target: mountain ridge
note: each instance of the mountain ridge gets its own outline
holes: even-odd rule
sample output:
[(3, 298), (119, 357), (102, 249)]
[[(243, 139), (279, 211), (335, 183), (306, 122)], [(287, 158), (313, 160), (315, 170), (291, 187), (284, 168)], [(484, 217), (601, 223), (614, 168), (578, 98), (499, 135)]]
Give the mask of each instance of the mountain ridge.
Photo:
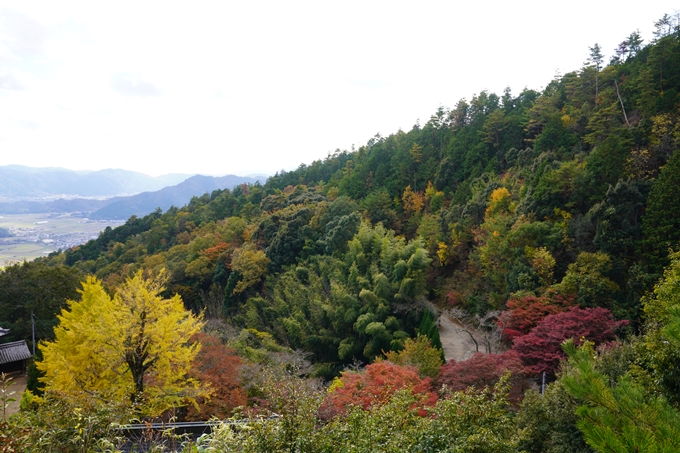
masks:
[(244, 177), (232, 175), (227, 175), (219, 177), (200, 175), (194, 175), (177, 184), (167, 186), (155, 191), (147, 191), (129, 196), (116, 196), (105, 199), (79, 198), (62, 198), (46, 201), (24, 200), (13, 202), (0, 202), (0, 214), (21, 214), (55, 212), (81, 212), (85, 215), (97, 220), (125, 220), (133, 215), (144, 216), (159, 208), (166, 210), (172, 206), (182, 206), (186, 204), (195, 196), (200, 196), (218, 189), (232, 188), (243, 183), (252, 184), (258, 182), (259, 178)]
[(17, 201), (29, 199), (37, 199), (61, 195), (87, 197), (109, 197), (134, 194), (149, 191), (159, 190), (170, 185), (175, 185), (189, 178), (193, 174), (170, 174), (153, 177), (137, 172), (119, 169), (107, 169), (88, 172), (75, 171), (56, 167), (29, 167), (17, 165), (0, 166), (0, 198), (9, 201)]
[(221, 177), (216, 177), (200, 175), (195, 175), (174, 186), (170, 186), (154, 192), (145, 192), (129, 197), (121, 197), (112, 203), (106, 205), (91, 214), (89, 218), (96, 219), (122, 220), (130, 218), (132, 215), (143, 216), (148, 214), (159, 208), (164, 211), (173, 206), (180, 207), (185, 205), (195, 196), (200, 196), (218, 189), (230, 189), (241, 184), (256, 184), (257, 179), (232, 175), (228, 175)]

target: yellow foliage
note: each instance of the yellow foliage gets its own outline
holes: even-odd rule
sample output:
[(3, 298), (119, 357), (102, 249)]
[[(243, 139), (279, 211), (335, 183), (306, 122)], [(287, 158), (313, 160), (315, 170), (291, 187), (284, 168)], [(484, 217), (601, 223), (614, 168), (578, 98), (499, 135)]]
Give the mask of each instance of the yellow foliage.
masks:
[(442, 364), (441, 351), (433, 346), (427, 336), (419, 334), (415, 340), (410, 338), (406, 339), (403, 350), (396, 352), (392, 351), (385, 353), (386, 359), (398, 365), (407, 366), (413, 366), (417, 368), (420, 375), (434, 378), (438, 375)]
[(525, 250), (525, 255), (531, 262), (532, 267), (538, 276), (543, 286), (548, 286), (552, 284), (553, 280), (553, 274), (556, 261), (550, 252), (545, 247), (535, 248), (526, 245)]
[(344, 384), (340, 377), (336, 376), (327, 390), (328, 393), (333, 393), (336, 389), (343, 388)]
[(143, 267), (146, 269), (160, 270), (162, 268), (165, 261), (165, 253), (157, 253), (159, 254), (149, 255), (144, 258), (144, 262)]
[(440, 191), (436, 190), (431, 181), (427, 181), (429, 182), (425, 191), (425, 199), (429, 202), (429, 206), (430, 212), (434, 213), (438, 212), (441, 208), (443, 203), (444, 197), (444, 193)]
[(336, 187), (332, 187), (328, 190), (327, 194), (327, 198), (329, 201), (333, 201), (334, 200), (338, 197), (339, 193), (339, 189)]
[(514, 211), (515, 205), (512, 201), (511, 195), (507, 188), (501, 187), (502, 188), (495, 189), (490, 196), (488, 206), (485, 212), (485, 216), (492, 216), (498, 213), (511, 213)]
[(448, 247), (446, 243), (444, 242), (439, 242), (438, 245), (437, 255), (441, 266), (445, 266), (448, 260)]
[(203, 393), (198, 382), (187, 377), (191, 363), (201, 345), (195, 343), (190, 345), (189, 340), (203, 325), (202, 321), (184, 308), (181, 298), (177, 295), (169, 299), (163, 299), (160, 295), (165, 280), (162, 273), (154, 278), (144, 278), (140, 271), (119, 286), (113, 298), (106, 293), (100, 281), (90, 275), (82, 284), (81, 301), (67, 300), (68, 306), (58, 317), (60, 323), (55, 329), (55, 341), (40, 344), (44, 359), (36, 365), (45, 374), (41, 379), (47, 390), (55, 390), (76, 401), (93, 396), (102, 400), (127, 401), (140, 404), (142, 412), (148, 415), (157, 415), (170, 408), (187, 404)]
[(501, 201), (507, 197), (510, 197), (510, 194), (507, 188), (503, 187), (497, 189), (495, 189), (490, 196), (490, 201), (492, 204), (496, 204)]
[(428, 184), (425, 191), (425, 197), (428, 201), (435, 193), (436, 195), (437, 191), (434, 187), (431, 181), (428, 181)]
[(656, 167), (650, 164), (651, 156), (652, 156), (649, 150), (645, 148), (635, 148), (631, 150), (630, 157), (626, 160), (625, 168), (627, 175), (635, 179), (652, 179), (656, 173)]
[(404, 191), (402, 198), (405, 213), (409, 216), (421, 212), (424, 204), (424, 199), (422, 194), (418, 192), (413, 192), (409, 184)]
[(265, 275), (268, 265), (270, 261), (263, 251), (259, 250), (252, 244), (247, 244), (233, 252), (231, 268), (240, 274), (241, 278), (233, 290), (233, 294), (239, 294), (255, 284)]

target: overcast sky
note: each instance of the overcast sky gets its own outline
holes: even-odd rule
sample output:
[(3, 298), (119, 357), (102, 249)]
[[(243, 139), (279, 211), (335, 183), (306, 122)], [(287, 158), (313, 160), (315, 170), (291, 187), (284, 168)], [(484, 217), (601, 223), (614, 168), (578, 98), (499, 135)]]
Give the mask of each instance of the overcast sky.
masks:
[(181, 2), (0, 1), (0, 165), (58, 166), (74, 169), (124, 168), (154, 175), (169, 173), (235, 174), (272, 173), (323, 158), (335, 150), (360, 146), (377, 133), (387, 135), (426, 122), (439, 106), (450, 107), (484, 89), (500, 94), (507, 85), (516, 94), (524, 88), (541, 89), (557, 74), (581, 68), (593, 43), (599, 42), (608, 60), (617, 44), (638, 28), (646, 42), (650, 41), (655, 20), (677, 8), (673, 1), (649, 0), (634, 5), (619, 1), (386, 1), (239, 1)]

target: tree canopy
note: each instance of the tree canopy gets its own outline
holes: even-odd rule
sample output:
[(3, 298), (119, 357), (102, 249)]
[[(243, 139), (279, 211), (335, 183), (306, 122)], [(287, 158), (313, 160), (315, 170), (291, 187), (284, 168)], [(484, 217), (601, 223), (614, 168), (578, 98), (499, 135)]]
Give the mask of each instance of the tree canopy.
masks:
[(46, 384), (46, 391), (54, 391), (66, 394), (75, 399), (91, 396), (103, 400), (126, 400), (141, 407), (143, 412), (158, 414), (169, 408), (186, 404), (200, 394), (199, 383), (188, 376), (192, 361), (199, 349), (199, 344), (190, 342), (191, 337), (201, 328), (202, 321), (184, 308), (178, 295), (166, 300), (159, 295), (163, 290), (163, 274), (145, 278), (140, 270), (117, 288), (114, 297), (110, 297), (96, 278), (88, 277), (82, 284), (79, 301), (69, 300), (68, 307), (62, 310), (53, 341), (40, 343), (43, 359), (36, 365), (45, 374), (41, 380)]

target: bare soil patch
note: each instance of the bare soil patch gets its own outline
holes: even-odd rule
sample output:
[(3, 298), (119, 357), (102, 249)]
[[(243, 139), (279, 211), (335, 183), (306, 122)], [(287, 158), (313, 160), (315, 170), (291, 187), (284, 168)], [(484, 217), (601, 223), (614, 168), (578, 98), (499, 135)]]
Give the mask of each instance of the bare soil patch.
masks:
[[(19, 412), (20, 408), (20, 401), (23, 393), (26, 388), (27, 382), (27, 376), (25, 375), (12, 374), (10, 377), (12, 378), (12, 382), (8, 389), (8, 392), (16, 392), (10, 397), (16, 399), (16, 401), (9, 403), (6, 409), (6, 415), (8, 418), (15, 413)], [(2, 414), (0, 409), (0, 418)]]
[(444, 313), (439, 318), (439, 333), (443, 348), (445, 358), (447, 361), (453, 359), (456, 361), (461, 361), (469, 358), (477, 351), (468, 333), (464, 331), (461, 325), (457, 323)]

